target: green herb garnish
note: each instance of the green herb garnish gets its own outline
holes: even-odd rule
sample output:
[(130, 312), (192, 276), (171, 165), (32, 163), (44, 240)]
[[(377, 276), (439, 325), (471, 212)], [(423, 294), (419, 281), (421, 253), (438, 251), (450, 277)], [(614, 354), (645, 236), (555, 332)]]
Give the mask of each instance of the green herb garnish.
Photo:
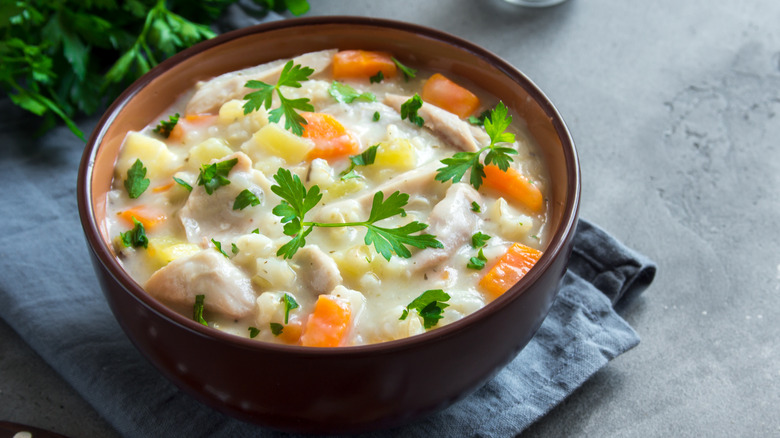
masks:
[(260, 332), (260, 330), (258, 328), (250, 326), (249, 328), (248, 326), (249, 336), (251, 338), (255, 338)]
[(127, 170), (127, 178), (124, 182), (124, 185), (130, 198), (134, 199), (139, 197), (148, 187), (150, 183), (150, 179), (145, 178), (147, 171), (140, 159), (136, 159), (133, 165)]
[(359, 177), (354, 171), (355, 166), (364, 166), (373, 164), (375, 160), (377, 150), (380, 145), (372, 145), (360, 154), (349, 157), (351, 163), (349, 168), (344, 171), (340, 174), (342, 180)]
[(356, 100), (361, 100), (367, 102), (376, 102), (376, 97), (373, 93), (367, 92), (359, 92), (349, 85), (337, 81), (333, 81), (328, 90), (330, 95), (337, 101), (343, 103), (351, 103)]
[(192, 186), (185, 181), (179, 178), (175, 177), (173, 177), (173, 180), (179, 185), (185, 189), (190, 192), (192, 191)]
[(405, 320), (411, 310), (416, 310), (423, 319), (424, 328), (428, 329), (436, 325), (443, 316), (444, 309), (450, 305), (444, 302), (448, 301), (451, 297), (441, 289), (428, 290), (412, 301), (404, 310), (399, 320)]
[(290, 311), (299, 307), (299, 305), (291, 294), (285, 293), (283, 297), (283, 301), (285, 308), (285, 317), (284, 321), (286, 325), (289, 319), (289, 315)]
[(253, 230), (252, 229), (251, 234), (260, 234), (260, 232), (259, 228), (257, 228)]
[(477, 257), (471, 257), (467, 264), (467, 268), (477, 270), (483, 269), (487, 261), (486, 257), (484, 256), (483, 249), (480, 248)]
[(477, 213), (481, 213), (481, 208), (479, 204), (475, 201), (471, 203), (471, 209), (472, 211)]
[(491, 237), (490, 235), (485, 234), (481, 232), (477, 232), (477, 233), (473, 235), (471, 240), (472, 244), (472, 247), (476, 249), (486, 246), (487, 242)]
[(235, 243), (231, 243), (231, 251), (233, 255), (237, 255), (239, 253), (239, 249), (237, 245)]
[(375, 111), (372, 118), (372, 121), (376, 122), (380, 120), (381, 115), (380, 115), (379, 111)]
[(403, 74), (406, 81), (407, 81), (411, 78), (415, 78), (417, 70), (411, 68), (404, 65), (399, 61), (396, 58), (392, 57), (392, 60), (401, 71)]
[(242, 210), (249, 206), (255, 206), (260, 205), (261, 202), (258, 196), (256, 195), (248, 189), (245, 189), (239, 193), (235, 199), (233, 206), (233, 210)]
[(195, 300), (193, 311), (193, 320), (208, 327), (207, 321), (203, 318), (205, 295), (196, 295)]
[(374, 84), (375, 83), (379, 83), (383, 81), (384, 80), (384, 76), (382, 71), (380, 69), (376, 74), (376, 75), (370, 77), (369, 79), (370, 83)]
[(415, 95), (410, 98), (402, 104), (400, 109), (400, 113), (402, 120), (408, 118), (410, 122), (415, 123), (418, 127), (422, 127), (424, 123), (424, 119), (418, 115), (417, 111), (422, 107), (423, 102), (420, 96), (416, 92)]
[(270, 328), (271, 331), (274, 336), (279, 336), (283, 331), (284, 327), (282, 324), (278, 323), (273, 323), (273, 322), (269, 324)]
[(134, 217), (132, 217), (134, 224), (134, 228), (126, 232), (120, 233), (120, 237), (124, 246), (136, 248), (140, 247), (147, 248), (149, 243), (145, 231), (144, 225)]
[(217, 241), (216, 240), (212, 238), (211, 241), (214, 245), (217, 250), (228, 259), (230, 258), (228, 254), (222, 249), (222, 245), (221, 242)]
[[(508, 113), (508, 108), (500, 101), (497, 106), (491, 111), (490, 116), (485, 119), (485, 129), (491, 140), (490, 144), (474, 152), (458, 152), (451, 157), (441, 160), (445, 167), (439, 168), (435, 179), (442, 182), (450, 180), (455, 183), (459, 182), (467, 171), (471, 170), (470, 181), (471, 185), (477, 189), (481, 186), (485, 175), (483, 166), (492, 163), (499, 167), (502, 171), (506, 171), (513, 160), (509, 155), (518, 153), (514, 148), (497, 146), (500, 143), (510, 143), (514, 141), (515, 135), (506, 131), (512, 121), (512, 117)], [(484, 164), (480, 161), (481, 154), (487, 150), (484, 160)]]
[(485, 119), (489, 118), (490, 110), (484, 110), (478, 117), (472, 116), (471, 116), (466, 120), (473, 125), (479, 126), (483, 126), (484, 124)]
[(152, 131), (168, 139), (172, 131), (179, 121), (180, 115), (179, 113), (174, 113), (176, 114), (169, 116), (169, 121), (162, 120)]
[(238, 162), (237, 158), (209, 164), (202, 164), (199, 175), (197, 180), (197, 184), (203, 186), (207, 193), (210, 195), (221, 186), (229, 185), (230, 183), (227, 177), (230, 171)]
[(293, 238), (277, 251), (277, 255), (287, 259), (293, 257), (297, 250), (305, 245), (305, 237), (312, 232), (314, 227), (337, 227), (362, 226), (368, 228), (364, 240), (366, 245), (374, 245), (375, 249), (388, 261), (393, 254), (403, 258), (411, 258), (411, 253), (406, 245), (418, 248), (443, 248), (442, 244), (432, 234), (412, 235), (427, 228), (427, 224), (414, 221), (398, 228), (385, 228), (375, 225), (381, 220), (406, 213), (403, 208), (408, 202), (409, 195), (396, 191), (385, 199), (381, 190), (375, 194), (368, 220), (360, 222), (334, 223), (325, 223), (304, 221), (304, 217), (322, 198), (319, 188), (316, 184), (307, 190), (297, 175), (293, 175), (288, 169), (280, 168), (274, 176), (277, 185), (272, 185), (271, 190), (283, 200), (272, 210), (273, 214), (282, 217), (281, 222), (285, 224), (283, 233)]
[(261, 81), (251, 80), (246, 83), (245, 87), (259, 90), (243, 96), (247, 101), (243, 106), (245, 115), (262, 107), (269, 110), (272, 104), (272, 96), (275, 89), (280, 101), (280, 107), (269, 111), (269, 121), (277, 124), (283, 114), (285, 118), (285, 128), (299, 136), (303, 135), (303, 125), (308, 123), (296, 110), (311, 112), (315, 109), (309, 102), (308, 98), (288, 99), (280, 92), (283, 86), (301, 88), (301, 81), (308, 80), (309, 76), (315, 72), (312, 68), (296, 64), (291, 59), (284, 66), (276, 85), (271, 85)]

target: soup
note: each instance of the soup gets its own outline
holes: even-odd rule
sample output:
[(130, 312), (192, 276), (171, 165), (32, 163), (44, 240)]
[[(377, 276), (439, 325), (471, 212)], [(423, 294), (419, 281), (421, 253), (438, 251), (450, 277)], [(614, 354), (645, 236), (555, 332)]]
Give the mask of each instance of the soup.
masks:
[(417, 71), (385, 52), (324, 50), (229, 73), (198, 84), (140, 132), (128, 132), (116, 163), (114, 182), (108, 197), (107, 228), (120, 263), (149, 294), (178, 312), (212, 328), (261, 341), (319, 347), (359, 345), (394, 340), (436, 329), (477, 311), (509, 289), (534, 265), (545, 245), (549, 176), (523, 121), (513, 119), (500, 99), (445, 73)]

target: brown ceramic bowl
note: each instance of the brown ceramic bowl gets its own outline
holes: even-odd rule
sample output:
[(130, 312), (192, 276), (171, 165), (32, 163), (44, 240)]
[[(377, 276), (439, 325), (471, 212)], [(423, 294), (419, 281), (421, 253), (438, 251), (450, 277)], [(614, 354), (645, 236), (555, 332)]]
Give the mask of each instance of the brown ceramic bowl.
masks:
[[(578, 212), (580, 177), (576, 152), (568, 130), (552, 104), (530, 80), (511, 65), (486, 50), (451, 35), (423, 27), (394, 21), (349, 17), (323, 17), (274, 22), (232, 32), (200, 44), (169, 59), (138, 80), (114, 102), (95, 129), (86, 148), (79, 172), (78, 197), (81, 220), (91, 251), (92, 261), (111, 309), (132, 343), (167, 377), (187, 393), (215, 409), (244, 420), (282, 430), (306, 432), (356, 432), (398, 425), (447, 406), (478, 388), (515, 357), (534, 335), (551, 307), (567, 265)], [(237, 337), (201, 325), (170, 310), (145, 293), (116, 261), (104, 225), (106, 198), (119, 148), (127, 131), (141, 129), (197, 81), (240, 68), (316, 50), (334, 48), (387, 50), (408, 64), (451, 73), (480, 85), (525, 119), (539, 144), (552, 176), (550, 228), (555, 232), (537, 265), (507, 293), (467, 318), (418, 336), (380, 344), (330, 349), (268, 344)]]

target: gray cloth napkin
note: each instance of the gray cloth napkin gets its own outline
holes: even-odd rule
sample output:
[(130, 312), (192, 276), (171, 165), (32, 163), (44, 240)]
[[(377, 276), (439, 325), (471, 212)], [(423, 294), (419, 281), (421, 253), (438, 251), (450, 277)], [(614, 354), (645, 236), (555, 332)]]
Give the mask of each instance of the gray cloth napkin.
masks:
[[(0, 99), (0, 217), (3, 225), (0, 240), (0, 315), (19, 335), (125, 437), (252, 437), (285, 435), (235, 420), (198, 403), (162, 377), (129, 342), (112, 316), (100, 290), (89, 259), (77, 211), (75, 187), (83, 144), (61, 126), (38, 140), (31, 136), (38, 122), (17, 109), (6, 99)], [(502, 437), (517, 434), (564, 399), (608, 361), (638, 344), (638, 334), (615, 312), (613, 305), (622, 305), (645, 289), (655, 276), (655, 264), (642, 255), (630, 249), (599, 228), (583, 220), (578, 225), (570, 266), (551, 312), (529, 345), (495, 378), (468, 397), (445, 410), (398, 429), (374, 433), (369, 436), (463, 436)], [(81, 124), (86, 133), (94, 127), (96, 118)]]

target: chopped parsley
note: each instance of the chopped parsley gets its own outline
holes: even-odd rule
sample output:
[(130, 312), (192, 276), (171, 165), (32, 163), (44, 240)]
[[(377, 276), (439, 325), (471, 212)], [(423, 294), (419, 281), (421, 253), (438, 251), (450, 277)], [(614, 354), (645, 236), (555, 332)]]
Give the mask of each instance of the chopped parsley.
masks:
[(420, 96), (416, 92), (415, 95), (410, 98), (405, 102), (401, 105), (400, 112), (401, 118), (402, 120), (407, 119), (411, 122), (415, 124), (419, 127), (422, 127), (424, 123), (424, 119), (418, 115), (418, 111), (422, 106), (423, 102)]
[(488, 118), (490, 113), (490, 110), (484, 110), (479, 116), (475, 117), (476, 116), (471, 116), (466, 120), (473, 125), (479, 126), (483, 126), (486, 118)]
[(440, 289), (428, 290), (412, 301), (404, 310), (399, 320), (405, 320), (411, 310), (416, 310), (423, 319), (423, 324), (426, 330), (436, 325), (443, 316), (444, 309), (450, 305), (445, 303), (452, 297)]
[(401, 71), (403, 74), (406, 81), (407, 81), (411, 78), (415, 78), (417, 70), (411, 68), (404, 65), (398, 60), (394, 57), (391, 57), (392, 60)]
[(259, 228), (257, 228), (253, 230), (252, 229), (251, 234), (260, 234), (260, 232)]
[(248, 326), (249, 336), (250, 338), (254, 338), (260, 333), (260, 329), (250, 326), (249, 328)]
[(384, 75), (383, 73), (380, 69), (376, 74), (376, 75), (370, 77), (369, 79), (370, 83), (374, 84), (375, 83), (379, 83), (383, 81), (384, 79)]
[(337, 81), (333, 81), (330, 86), (328, 92), (337, 101), (343, 103), (351, 103), (356, 100), (361, 100), (367, 102), (376, 102), (376, 97), (373, 93), (367, 92), (359, 92), (349, 85)]
[(228, 254), (222, 249), (222, 245), (221, 242), (217, 241), (216, 240), (212, 238), (211, 241), (214, 245), (217, 250), (228, 259), (230, 258)]
[(235, 255), (237, 255), (239, 253), (239, 249), (235, 243), (231, 243), (231, 252)]
[(163, 120), (152, 130), (156, 133), (160, 135), (165, 138), (169, 138), (172, 131), (177, 124), (180, 117), (179, 113), (174, 113), (176, 114), (169, 116), (169, 121)]
[(173, 177), (173, 180), (179, 185), (185, 189), (190, 192), (192, 191), (192, 187), (190, 184), (183, 180), (179, 178), (175, 177)]
[(381, 116), (379, 112), (380, 111), (375, 111), (372, 118), (372, 121), (376, 122), (380, 120)]
[(472, 247), (476, 249), (486, 246), (487, 242), (491, 237), (490, 235), (485, 234), (481, 232), (478, 232), (472, 236)]
[(372, 145), (360, 154), (348, 157), (351, 163), (349, 168), (344, 171), (340, 174), (342, 180), (358, 177), (358, 176), (354, 171), (355, 166), (363, 166), (370, 165), (374, 163), (379, 145)]
[(124, 182), (124, 185), (130, 198), (135, 199), (139, 197), (148, 187), (150, 183), (149, 179), (145, 178), (147, 171), (140, 159), (136, 159), (132, 166), (127, 170), (127, 178)]
[(245, 115), (264, 106), (267, 111), (271, 108), (273, 91), (276, 91), (281, 106), (268, 112), (270, 122), (278, 123), (283, 114), (285, 118), (285, 128), (299, 136), (303, 135), (303, 126), (308, 122), (295, 110), (311, 112), (315, 110), (308, 98), (288, 99), (280, 92), (283, 86), (301, 88), (301, 81), (305, 81), (315, 72), (312, 68), (296, 64), (291, 59), (284, 66), (276, 85), (272, 85), (256, 80), (251, 80), (246, 83), (245, 87), (259, 90), (245, 95), (244, 98), (247, 102), (243, 105)]
[(285, 317), (284, 321), (286, 325), (289, 320), (289, 315), (290, 311), (299, 307), (299, 305), (291, 294), (285, 293), (282, 299), (285, 307)]
[(481, 213), (481, 208), (479, 204), (475, 201), (471, 203), (471, 209), (472, 211), (477, 213)]
[(140, 247), (147, 248), (149, 243), (145, 231), (144, 225), (134, 217), (132, 217), (134, 224), (134, 228), (126, 232), (120, 233), (120, 237), (124, 246), (136, 248)]
[[(450, 180), (454, 183), (459, 182), (464, 176), (466, 172), (470, 170), (470, 183), (475, 189), (479, 189), (485, 176), (484, 166), (492, 163), (499, 167), (502, 171), (506, 171), (513, 160), (509, 155), (518, 154), (516, 150), (510, 147), (497, 146), (501, 143), (510, 143), (514, 141), (515, 135), (506, 131), (512, 121), (512, 117), (508, 113), (508, 108), (500, 101), (497, 106), (490, 112), (490, 116), (485, 119), (485, 129), (491, 140), (490, 144), (474, 152), (458, 152), (451, 157), (441, 160), (445, 167), (437, 169), (436, 180), (443, 182)], [(483, 164), (480, 160), (481, 154), (487, 150)]]
[(487, 261), (486, 257), (484, 256), (483, 249), (480, 248), (477, 257), (471, 257), (467, 264), (467, 268), (476, 270), (480, 270), (484, 268)]
[(278, 336), (283, 333), (284, 326), (282, 324), (278, 323), (273, 323), (273, 322), (269, 324), (270, 328), (271, 331), (274, 336)]
[(193, 320), (208, 327), (207, 321), (203, 318), (205, 295), (196, 295), (195, 300), (193, 311)]
[(207, 193), (210, 195), (221, 186), (229, 185), (230, 183), (227, 177), (232, 168), (238, 163), (238, 158), (235, 158), (210, 164), (202, 164), (197, 181), (197, 185), (203, 186)]
[(304, 217), (322, 198), (319, 188), (316, 184), (307, 190), (297, 175), (293, 175), (288, 169), (279, 168), (273, 179), (277, 182), (270, 189), (282, 199), (279, 205), (273, 208), (273, 214), (282, 218), (284, 234), (293, 238), (277, 250), (277, 255), (287, 259), (292, 258), (297, 251), (306, 244), (305, 239), (312, 231), (314, 227), (347, 227), (362, 226), (368, 228), (364, 240), (366, 245), (372, 245), (388, 262), (393, 254), (403, 258), (411, 258), (411, 253), (407, 246), (419, 248), (440, 248), (444, 247), (433, 235), (427, 234), (417, 235), (413, 234), (428, 228), (427, 224), (414, 221), (397, 228), (385, 228), (375, 225), (381, 220), (406, 213), (403, 208), (408, 202), (409, 195), (396, 191), (385, 199), (382, 191), (375, 193), (368, 219), (362, 222), (326, 223), (304, 221)]
[(260, 205), (261, 201), (257, 195), (256, 195), (248, 189), (245, 189), (239, 193), (235, 199), (233, 206), (233, 210), (242, 210), (249, 206), (255, 206)]

